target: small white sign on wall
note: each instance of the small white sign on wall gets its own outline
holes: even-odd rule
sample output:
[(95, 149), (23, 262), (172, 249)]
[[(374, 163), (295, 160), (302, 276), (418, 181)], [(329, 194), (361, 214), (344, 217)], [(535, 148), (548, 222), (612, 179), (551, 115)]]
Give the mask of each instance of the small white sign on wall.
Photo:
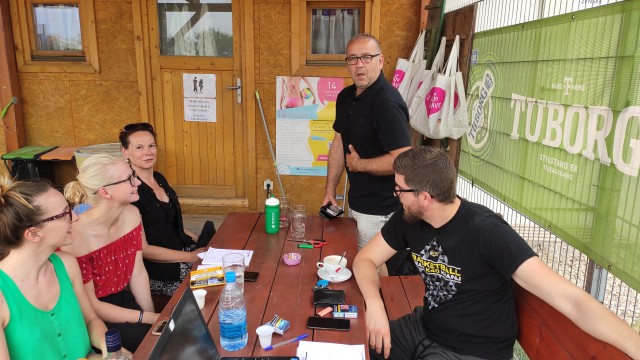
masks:
[(184, 121), (209, 122), (216, 122), (216, 78), (214, 74), (193, 74), (183, 73), (183, 79), (184, 109)]

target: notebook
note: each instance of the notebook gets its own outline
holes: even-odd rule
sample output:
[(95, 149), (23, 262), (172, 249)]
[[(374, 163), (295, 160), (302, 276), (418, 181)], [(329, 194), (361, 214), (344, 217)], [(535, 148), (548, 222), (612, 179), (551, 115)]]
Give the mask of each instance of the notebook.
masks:
[(160, 336), (150, 355), (149, 359), (154, 360), (177, 360), (181, 359), (198, 360), (230, 360), (234, 359), (241, 360), (254, 360), (258, 359), (267, 360), (299, 360), (299, 357), (291, 356), (251, 357), (220, 357), (217, 348), (192, 292), (190, 289), (186, 289), (182, 295), (171, 316)]

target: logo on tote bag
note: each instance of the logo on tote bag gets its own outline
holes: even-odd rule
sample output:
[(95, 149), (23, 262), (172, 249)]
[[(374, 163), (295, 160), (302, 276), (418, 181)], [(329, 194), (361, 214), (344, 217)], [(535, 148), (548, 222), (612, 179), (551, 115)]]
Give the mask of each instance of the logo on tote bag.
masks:
[[(444, 89), (437, 87), (433, 87), (425, 97), (425, 104), (428, 117), (440, 111), (442, 108), (446, 95), (446, 93)], [(458, 93), (456, 91), (454, 94), (454, 109), (456, 109), (458, 105), (459, 99)]]
[(394, 75), (392, 79), (392, 86), (397, 89), (400, 85), (405, 76), (405, 72), (401, 70), (395, 70)]

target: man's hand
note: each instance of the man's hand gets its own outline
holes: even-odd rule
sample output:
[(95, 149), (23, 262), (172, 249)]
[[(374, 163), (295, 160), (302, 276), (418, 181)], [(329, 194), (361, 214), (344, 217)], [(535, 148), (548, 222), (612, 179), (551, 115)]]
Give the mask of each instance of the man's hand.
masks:
[(349, 151), (346, 155), (346, 165), (348, 169), (352, 172), (359, 172), (364, 170), (362, 167), (362, 160), (361, 158), (354, 148), (353, 145), (348, 145)]
[(337, 200), (335, 198), (335, 194), (331, 194), (327, 192), (326, 192), (323, 200), (322, 205), (323, 206), (330, 203), (335, 206), (338, 206)]
[(365, 312), (366, 320), (366, 332), (370, 347), (375, 349), (376, 353), (381, 353), (384, 349), (384, 358), (386, 359), (390, 356), (391, 342), (389, 320), (383, 307), (380, 309), (374, 306), (375, 307), (368, 307)]

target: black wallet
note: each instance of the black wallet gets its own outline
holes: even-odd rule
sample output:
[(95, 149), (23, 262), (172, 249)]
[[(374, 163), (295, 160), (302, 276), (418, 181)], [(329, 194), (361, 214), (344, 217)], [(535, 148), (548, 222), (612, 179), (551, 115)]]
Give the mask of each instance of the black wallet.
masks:
[(313, 300), (314, 306), (319, 307), (324, 307), (328, 306), (345, 304), (345, 292), (342, 290), (337, 290), (327, 289), (322, 288), (322, 289), (314, 289)]
[(321, 207), (319, 211), (319, 215), (324, 219), (327, 220), (331, 220), (338, 216), (342, 215), (344, 213), (343, 209), (340, 208), (329, 203)]

